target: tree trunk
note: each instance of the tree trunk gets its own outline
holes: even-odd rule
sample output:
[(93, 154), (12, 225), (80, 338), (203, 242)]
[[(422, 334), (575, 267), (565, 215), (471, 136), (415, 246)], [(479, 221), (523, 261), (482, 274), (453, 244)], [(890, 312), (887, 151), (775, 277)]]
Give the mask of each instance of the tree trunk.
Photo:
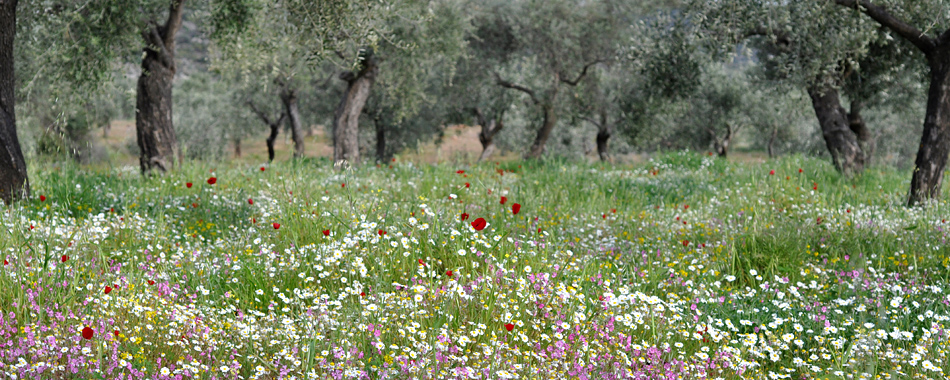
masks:
[(596, 142), (598, 154), (601, 161), (605, 162), (609, 161), (608, 143), (613, 131), (613, 125), (609, 123), (606, 110), (605, 108), (600, 111), (600, 122), (598, 126), (598, 133), (596, 136)]
[(274, 147), (276, 139), (278, 136), (279, 131), (280, 123), (270, 124), (270, 134), (266, 141), (268, 152), (269, 163), (274, 161), (275, 155), (275, 151)]
[(483, 150), (478, 159), (478, 163), (486, 160), (493, 154), (495, 147), (493, 140), (494, 136), (503, 128), (503, 113), (499, 112), (493, 120), (488, 120), (481, 111), (481, 109), (476, 107), (472, 110), (480, 126), (481, 130), (478, 136), (480, 142), (483, 148)]
[(304, 138), (298, 104), (298, 100), (295, 89), (293, 89), (288, 86), (284, 86), (281, 92), (280, 96), (283, 103), (286, 115), (288, 115), (287, 121), (288, 129), (290, 129), (292, 138), (294, 142), (294, 159), (304, 157)]
[(811, 86), (808, 90), (827, 147), (837, 170), (844, 175), (850, 177), (863, 171), (865, 164), (865, 157), (854, 132), (852, 132), (846, 111), (841, 105), (837, 90), (829, 86)]
[(241, 143), (241, 139), (239, 138), (235, 138), (234, 141), (234, 153), (235, 157), (239, 158), (242, 156)]
[(8, 204), (17, 199), (29, 197), (30, 191), (26, 165), (17, 136), (14, 107), (15, 103), (14, 48), (14, 41), (16, 30), (16, 12), (17, 0), (0, 0), (0, 198)]
[(776, 155), (774, 149), (774, 144), (777, 138), (778, 130), (777, 126), (773, 127), (772, 131), (767, 147), (768, 154), (769, 158), (775, 158)]
[(383, 163), (387, 160), (386, 151), (385, 124), (381, 121), (379, 117), (374, 118), (374, 122), (376, 130), (376, 159), (377, 163)]
[(915, 205), (926, 199), (935, 199), (939, 197), (943, 173), (950, 153), (950, 43), (944, 43), (934, 49), (928, 57), (928, 63), (930, 67), (930, 82), (924, 128), (912, 178), (908, 204)]
[(143, 174), (149, 174), (154, 169), (166, 172), (181, 164), (182, 157), (172, 120), (172, 84), (176, 69), (174, 60), (175, 48), (175, 37), (181, 25), (184, 0), (172, 1), (168, 21), (162, 26), (151, 25), (143, 34), (146, 43), (145, 54), (142, 63), (142, 71), (137, 83), (136, 118), (137, 141), (140, 149), (140, 166)]
[(864, 105), (859, 100), (851, 100), (850, 109), (848, 113), (849, 128), (855, 135), (859, 146), (863, 155), (865, 166), (870, 165), (871, 159), (871, 155), (874, 149), (872, 136), (864, 120), (860, 113)]
[(333, 126), (334, 164), (340, 166), (344, 161), (351, 165), (357, 165), (360, 159), (358, 134), (359, 118), (370, 94), (371, 88), (378, 70), (376, 60), (370, 49), (363, 57), (361, 69), (357, 72), (345, 72), (340, 75), (341, 79), (347, 82), (347, 89), (335, 112)]
[(529, 151), (525, 156), (526, 159), (537, 159), (541, 157), (544, 151), (545, 144), (549, 137), (551, 132), (556, 124), (557, 120), (557, 114), (553, 102), (553, 98), (550, 102), (542, 105), (543, 113), (544, 113), (543, 122), (537, 133), (537, 135)]

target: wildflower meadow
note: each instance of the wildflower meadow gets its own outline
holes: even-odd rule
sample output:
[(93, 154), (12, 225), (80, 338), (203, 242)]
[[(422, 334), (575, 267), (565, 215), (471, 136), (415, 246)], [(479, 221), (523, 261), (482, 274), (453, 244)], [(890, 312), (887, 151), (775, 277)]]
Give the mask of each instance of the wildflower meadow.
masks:
[(309, 161), (263, 166), (194, 164), (167, 175), (144, 178), (134, 169), (81, 169), (73, 164), (32, 170), (32, 198), (0, 211), (2, 266), (0, 274), (0, 378), (13, 379), (947, 379), (950, 344), (950, 250), (947, 245), (950, 210), (945, 200), (911, 208), (905, 206), (907, 173), (873, 167), (855, 179), (844, 179), (826, 161), (796, 156), (756, 163), (736, 163), (683, 151), (627, 166), (560, 162), (492, 162), (471, 166), (433, 165), (399, 161), (341, 171)]

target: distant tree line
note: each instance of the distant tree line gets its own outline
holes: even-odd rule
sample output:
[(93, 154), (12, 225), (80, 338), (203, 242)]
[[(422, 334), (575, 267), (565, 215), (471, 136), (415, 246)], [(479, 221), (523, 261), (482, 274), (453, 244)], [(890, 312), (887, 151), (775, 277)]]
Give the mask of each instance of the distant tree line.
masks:
[(381, 163), (399, 152), (443, 137), (449, 124), (477, 125), (483, 161), (499, 150), (519, 152), (528, 160), (551, 155), (593, 155), (606, 162), (617, 152), (686, 149), (709, 150), (724, 158), (739, 143), (776, 155), (783, 151), (826, 154), (842, 176), (858, 176), (873, 162), (888, 164), (917, 151), (907, 204), (914, 205), (938, 197), (950, 149), (950, 33), (943, 1), (813, 0), (791, 2), (675, 0), (622, 1), (614, 0), (135, 0), (121, 2), (64, 0), (0, 0), (0, 197), (7, 203), (30, 194), (22, 136), (37, 153), (60, 152), (80, 161), (90, 160), (89, 133), (116, 118), (134, 118), (140, 170), (147, 176), (174, 170), (186, 159), (241, 154), (242, 141), (266, 134), (269, 161), (275, 158), (275, 142), (283, 129), (293, 142), (293, 158), (303, 158), (313, 125), (324, 125), (332, 143), (335, 166), (360, 165), (368, 154)]

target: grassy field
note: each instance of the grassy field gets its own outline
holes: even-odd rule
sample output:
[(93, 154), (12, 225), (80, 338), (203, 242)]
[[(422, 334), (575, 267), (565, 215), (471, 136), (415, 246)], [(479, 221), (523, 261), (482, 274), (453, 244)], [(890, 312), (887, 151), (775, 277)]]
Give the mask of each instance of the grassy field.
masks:
[(505, 379), (861, 379), (948, 378), (941, 368), (949, 368), (950, 250), (947, 245), (950, 209), (945, 201), (914, 209), (903, 207), (909, 174), (876, 168), (854, 180), (841, 179), (826, 162), (798, 157), (755, 163), (733, 163), (694, 153), (677, 153), (627, 167), (595, 164), (512, 162), (465, 167), (398, 162), (339, 172), (310, 160), (272, 166), (194, 165), (164, 177), (143, 179), (135, 168), (92, 170), (59, 165), (31, 172), (34, 197), (0, 213), (3, 265), (0, 276), (0, 378), (245, 379)]

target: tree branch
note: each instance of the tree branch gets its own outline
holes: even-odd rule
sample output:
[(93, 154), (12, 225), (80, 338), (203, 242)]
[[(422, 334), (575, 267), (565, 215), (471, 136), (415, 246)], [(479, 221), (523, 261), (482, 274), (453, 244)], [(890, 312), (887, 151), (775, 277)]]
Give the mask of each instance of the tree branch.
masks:
[(936, 46), (937, 42), (913, 26), (896, 17), (886, 10), (883, 6), (874, 4), (867, 0), (834, 0), (836, 4), (855, 9), (863, 12), (883, 26), (888, 28), (913, 44), (925, 54), (930, 54)]
[(505, 88), (521, 91), (529, 95), (532, 100), (534, 104), (540, 104), (540, 100), (536, 96), (533, 90), (523, 86), (507, 81), (503, 80), (497, 72), (493, 72), (496, 79), (496, 84), (497, 84)]
[(269, 126), (280, 125), (286, 116), (286, 113), (281, 113), (277, 121), (272, 123), (270, 119), (266, 114), (266, 113), (256, 107), (254, 103), (250, 100), (247, 100), (246, 103), (251, 109), (253, 113), (255, 113), (263, 122)]
[(565, 76), (561, 73), (559, 76), (560, 81), (567, 84), (572, 86), (576, 86), (584, 77), (586, 75), (589, 68), (590, 67), (598, 63), (600, 63), (603, 61), (601, 59), (597, 59), (585, 65), (580, 73), (575, 80), (572, 81), (564, 78)]
[(184, 4), (185, 0), (173, 0), (169, 12), (169, 16), (163, 28), (163, 42), (170, 50), (174, 48), (174, 39), (182, 24), (182, 18), (184, 10)]
[(603, 126), (601, 123), (587, 116), (580, 116), (580, 118), (591, 123), (599, 128), (602, 128)]
[(159, 56), (160, 62), (165, 66), (171, 68), (173, 64), (173, 58), (166, 47), (157, 26), (153, 22), (147, 31), (143, 32), (143, 36), (148, 44), (150, 46), (154, 46), (156, 52)]

